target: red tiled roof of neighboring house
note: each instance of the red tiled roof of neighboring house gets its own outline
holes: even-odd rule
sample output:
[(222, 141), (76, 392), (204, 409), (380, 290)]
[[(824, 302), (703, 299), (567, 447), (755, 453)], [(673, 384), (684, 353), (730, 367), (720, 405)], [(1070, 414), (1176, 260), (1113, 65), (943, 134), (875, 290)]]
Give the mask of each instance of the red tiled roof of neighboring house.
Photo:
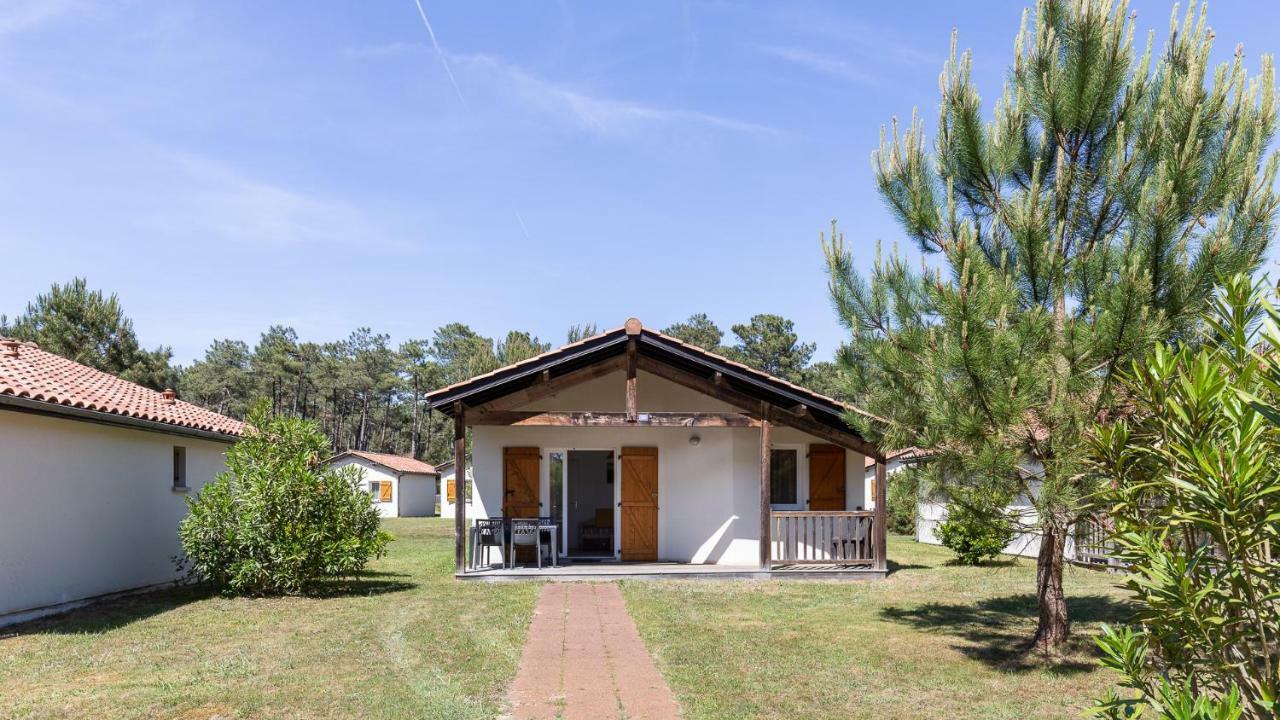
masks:
[(146, 421), (229, 436), (242, 436), (245, 426), (243, 422), (175, 398), (171, 391), (158, 392), (43, 350), (34, 344), (0, 337), (0, 396), (11, 396), (65, 408), (73, 408)]
[[(900, 449), (886, 453), (885, 462), (900, 461), (907, 461), (915, 459), (919, 459), (927, 457), (930, 453), (926, 450), (914, 447)], [(875, 458), (866, 455), (864, 466), (868, 471), (875, 465)]]
[(347, 456), (355, 456), (383, 466), (400, 473), (431, 474), (437, 474), (436, 468), (430, 464), (410, 457), (391, 454), (352, 450), (348, 450), (334, 457), (334, 460)]

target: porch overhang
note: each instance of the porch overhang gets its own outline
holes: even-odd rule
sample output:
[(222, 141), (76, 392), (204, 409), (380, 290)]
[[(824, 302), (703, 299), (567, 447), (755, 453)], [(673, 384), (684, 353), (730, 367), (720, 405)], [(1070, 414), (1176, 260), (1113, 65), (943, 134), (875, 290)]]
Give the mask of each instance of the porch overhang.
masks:
[[(626, 422), (614, 422), (610, 413), (579, 413), (578, 419), (549, 417), (540, 422), (535, 416), (502, 414), (575, 385), (616, 372), (642, 370), (690, 388), (734, 406), (759, 426), (762, 404), (772, 408), (772, 421), (804, 431), (883, 462), (883, 452), (847, 425), (843, 416), (860, 411), (849, 405), (649, 329), (632, 318), (626, 325), (428, 394), (426, 398), (432, 408), (450, 417), (465, 407), (468, 425), (489, 424), (555, 424), (605, 427), (616, 424), (653, 425), (661, 421), (657, 413), (647, 413), (651, 420), (641, 423), (638, 410), (629, 407)], [(716, 423), (711, 417), (689, 421)], [(728, 426), (740, 426), (738, 421), (730, 419)], [(585, 414), (595, 416), (595, 421), (585, 420)]]

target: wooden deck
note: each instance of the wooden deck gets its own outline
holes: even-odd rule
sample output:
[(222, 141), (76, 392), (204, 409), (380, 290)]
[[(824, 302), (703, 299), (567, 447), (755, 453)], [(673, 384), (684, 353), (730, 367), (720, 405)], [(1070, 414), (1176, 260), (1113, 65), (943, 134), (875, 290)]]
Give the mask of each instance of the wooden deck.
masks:
[(455, 575), (459, 580), (478, 581), (609, 581), (625, 579), (638, 580), (849, 580), (882, 579), (886, 572), (865, 567), (829, 565), (792, 565), (775, 567), (771, 570), (763, 570), (754, 566), (696, 564), (669, 562), (645, 563), (587, 562), (550, 567), (522, 566), (508, 569), (497, 566), (466, 571)]

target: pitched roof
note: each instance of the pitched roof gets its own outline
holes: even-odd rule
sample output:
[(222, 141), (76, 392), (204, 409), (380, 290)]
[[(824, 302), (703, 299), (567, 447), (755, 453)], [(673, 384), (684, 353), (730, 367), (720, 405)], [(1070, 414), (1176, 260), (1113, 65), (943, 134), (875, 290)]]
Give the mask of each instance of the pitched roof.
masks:
[[(915, 447), (907, 447), (885, 453), (885, 462), (899, 461), (903, 463), (907, 463), (913, 460), (917, 460), (927, 458), (931, 455), (931, 451)], [(865, 460), (865, 469), (871, 469), (875, 463), (875, 459), (868, 456)]]
[(233, 439), (243, 434), (245, 424), (240, 421), (174, 398), (171, 393), (164, 394), (43, 350), (34, 344), (0, 337), (0, 401), (9, 405), (19, 405), (28, 410), (75, 416), (83, 419), (134, 425), (154, 424), (153, 429), (163, 429), (167, 426), (182, 434), (209, 433), (219, 439)]
[(434, 408), (451, 417), (454, 403), (475, 406), (533, 385), (544, 371), (553, 376), (567, 373), (626, 353), (629, 341), (635, 339), (638, 354), (705, 378), (715, 374), (731, 389), (781, 408), (803, 405), (822, 425), (862, 440), (842, 419), (846, 412), (863, 413), (858, 408), (662, 333), (646, 328), (633, 317), (626, 324), (542, 354), (431, 392), (425, 397)]
[(335, 456), (330, 461), (349, 456), (353, 456), (361, 458), (400, 473), (429, 474), (437, 474), (437, 468), (427, 463), (410, 457), (397, 455), (354, 450), (348, 450)]

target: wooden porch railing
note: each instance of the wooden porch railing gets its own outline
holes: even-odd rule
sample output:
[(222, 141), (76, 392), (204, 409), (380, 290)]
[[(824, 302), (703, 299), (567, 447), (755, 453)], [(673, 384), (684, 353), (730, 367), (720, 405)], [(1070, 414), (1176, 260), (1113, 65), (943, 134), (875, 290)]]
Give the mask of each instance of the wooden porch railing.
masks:
[(787, 565), (817, 565), (876, 566), (873, 532), (874, 511), (773, 511), (771, 515), (771, 567)]

